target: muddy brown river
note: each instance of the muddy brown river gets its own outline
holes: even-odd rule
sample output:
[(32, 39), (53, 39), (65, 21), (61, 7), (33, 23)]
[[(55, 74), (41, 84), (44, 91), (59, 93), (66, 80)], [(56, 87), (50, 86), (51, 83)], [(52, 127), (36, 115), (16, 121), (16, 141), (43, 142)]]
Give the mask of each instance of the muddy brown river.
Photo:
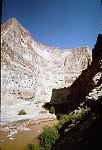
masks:
[(48, 125), (49, 126), (53, 126), (53, 125), (58, 123), (58, 120), (56, 119), (54, 120), (49, 121), (45, 122), (42, 122), (36, 125), (31, 125), (27, 126), (31, 129), (28, 131), (20, 131), (16, 134), (14, 136), (15, 139), (12, 140), (7, 137), (8, 133), (1, 131), (0, 134), (0, 148), (1, 148), (0, 150), (24, 150), (24, 149), (27, 145), (28, 143), (32, 142), (33, 139), (37, 137), (37, 136), (41, 134), (42, 131), (44, 126)]

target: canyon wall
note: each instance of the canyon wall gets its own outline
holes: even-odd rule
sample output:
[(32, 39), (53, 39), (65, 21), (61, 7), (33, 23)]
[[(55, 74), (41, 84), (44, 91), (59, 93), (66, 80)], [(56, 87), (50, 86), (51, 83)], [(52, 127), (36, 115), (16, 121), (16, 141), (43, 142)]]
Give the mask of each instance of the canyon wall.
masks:
[[(2, 25), (1, 32), (1, 119), (4, 121), (10, 120), (14, 121), (17, 116), (19, 109), (25, 108), (27, 112), (29, 118), (31, 112), (36, 114), (37, 110), (41, 109), (43, 104), (46, 102), (50, 102), (51, 97), (52, 93), (52, 89), (58, 89), (71, 86), (72, 84), (78, 77), (82, 72), (84, 70), (90, 65), (91, 61), (91, 53), (88, 47), (84, 46), (80, 48), (68, 49), (62, 49), (45, 45), (36, 41), (32, 39), (30, 33), (14, 18), (10, 18), (6, 23)], [(34, 104), (31, 109), (29, 104)], [(24, 106), (26, 102), (26, 108)], [(38, 107), (40, 109), (34, 109)], [(15, 112), (16, 113), (12, 113), (12, 111)], [(38, 110), (38, 116), (39, 112)]]
[(101, 98), (102, 98), (102, 36), (100, 33), (97, 38), (97, 41), (95, 45), (93, 50), (92, 51), (92, 61), (91, 65), (89, 65), (87, 69), (83, 70), (81, 74), (73, 83), (70, 87), (61, 89), (53, 89), (52, 96), (52, 101), (53, 103), (57, 101), (58, 101), (59, 97), (62, 102), (68, 102), (69, 104), (73, 104), (71, 103), (78, 105), (85, 100), (85, 96), (87, 100), (88, 99), (92, 99), (96, 101), (97, 100)]

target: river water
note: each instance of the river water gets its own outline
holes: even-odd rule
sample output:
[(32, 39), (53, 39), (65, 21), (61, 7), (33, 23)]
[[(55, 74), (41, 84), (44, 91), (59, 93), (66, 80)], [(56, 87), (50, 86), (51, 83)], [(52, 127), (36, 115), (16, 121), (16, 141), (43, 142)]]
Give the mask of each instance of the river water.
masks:
[(24, 150), (24, 149), (28, 143), (32, 142), (33, 139), (40, 135), (42, 131), (44, 126), (48, 125), (49, 126), (53, 126), (53, 125), (58, 123), (58, 120), (56, 119), (54, 120), (49, 121), (45, 122), (42, 122), (36, 125), (31, 125), (29, 126), (30, 130), (28, 131), (20, 131), (16, 134), (14, 136), (15, 139), (12, 140), (7, 137), (8, 133), (1, 131), (0, 134), (0, 148), (1, 148), (0, 150)]

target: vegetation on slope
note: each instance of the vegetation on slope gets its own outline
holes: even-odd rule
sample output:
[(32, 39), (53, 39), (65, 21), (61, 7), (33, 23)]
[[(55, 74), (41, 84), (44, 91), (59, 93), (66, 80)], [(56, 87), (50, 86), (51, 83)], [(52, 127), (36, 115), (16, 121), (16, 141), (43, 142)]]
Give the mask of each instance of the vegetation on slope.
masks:
[(38, 142), (36, 143), (32, 143), (27, 146), (27, 150), (51, 150), (55, 143), (67, 132), (79, 124), (82, 119), (90, 112), (90, 108), (86, 106), (84, 107), (77, 107), (79, 108), (67, 114), (61, 115), (60, 119), (59, 117), (59, 123), (55, 126), (51, 127), (45, 126), (47, 127), (44, 127), (43, 131), (40, 136), (39, 135)]

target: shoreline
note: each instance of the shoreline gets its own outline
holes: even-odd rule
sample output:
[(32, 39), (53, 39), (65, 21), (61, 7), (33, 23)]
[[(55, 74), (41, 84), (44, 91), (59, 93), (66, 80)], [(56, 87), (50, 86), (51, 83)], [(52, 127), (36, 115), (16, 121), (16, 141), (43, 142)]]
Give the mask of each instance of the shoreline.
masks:
[(36, 119), (30, 120), (26, 122), (25, 123), (26, 126), (23, 126), (23, 125), (18, 128), (17, 126), (14, 127), (12, 126), (9, 131), (1, 131), (0, 143), (0, 147), (3, 149), (8, 150), (8, 149), (15, 150), (13, 149), (18, 150), (23, 150), (25, 146), (30, 143), (35, 139), (42, 133), (43, 129), (43, 127), (48, 126), (52, 126), (57, 124), (58, 122), (57, 118), (39, 118), (41, 119)]
[(1, 132), (5, 132), (8, 133), (8, 137), (12, 138), (15, 134), (21, 131), (26, 131), (30, 130), (31, 126), (36, 126), (42, 123), (52, 121), (56, 121), (54, 120), (58, 121), (55, 115), (52, 117), (48, 117), (33, 119), (21, 120), (13, 122), (3, 126), (1, 126)]

